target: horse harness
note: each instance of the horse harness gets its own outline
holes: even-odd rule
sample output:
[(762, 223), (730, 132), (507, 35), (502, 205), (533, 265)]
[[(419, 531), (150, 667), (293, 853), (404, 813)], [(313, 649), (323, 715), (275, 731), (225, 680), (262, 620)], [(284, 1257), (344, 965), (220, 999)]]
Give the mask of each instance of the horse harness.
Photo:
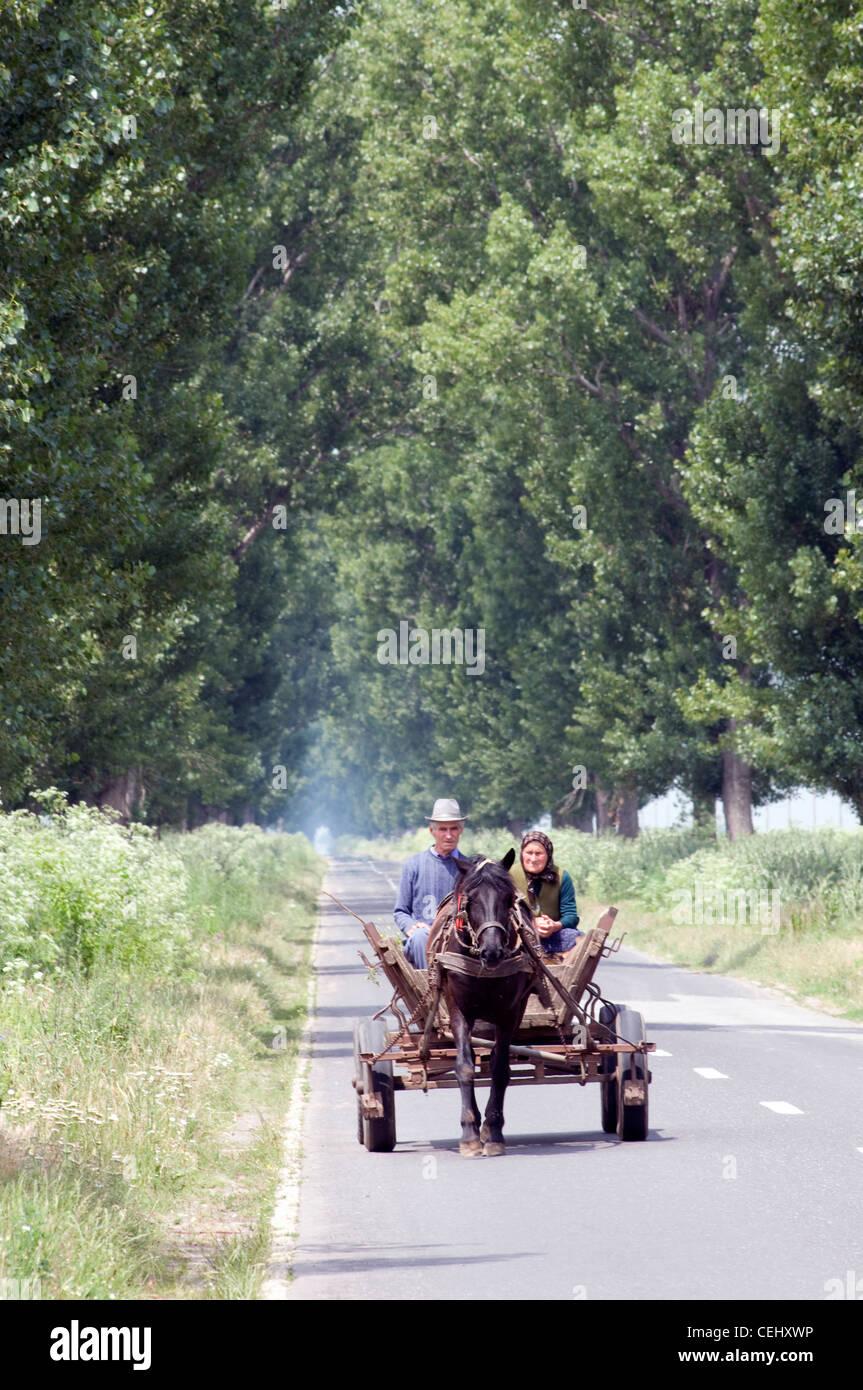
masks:
[[(516, 900), (513, 904), (506, 925), (496, 919), (487, 920), (475, 928), (471, 922), (468, 911), (470, 897), (458, 886), (455, 904), (434, 943), (434, 955), (441, 968), (475, 976), (505, 977), (521, 971), (533, 972), (533, 966), (526, 959), (520, 949), (520, 934), (521, 920)], [(503, 960), (495, 967), (486, 966), (480, 962), (480, 941), (483, 933), (492, 928), (499, 928), (506, 936)], [(476, 867), (477, 871), (492, 862), (485, 858)], [(454, 944), (453, 937), (462, 951), (453, 951), (448, 948)]]
[[(430, 1043), (447, 972), (491, 979), (504, 978), (523, 972), (532, 976), (532, 987), (544, 1007), (551, 1007), (549, 985), (575, 1009), (578, 1004), (545, 966), (528, 915), (522, 910), (528, 905), (518, 893), (510, 910), (507, 927), (495, 920), (484, 921), (477, 929), (470, 923), (467, 911), (470, 898), (458, 888), (454, 905), (451, 893), (441, 903), (427, 943), (427, 987), (401, 1031), (407, 1036), (411, 1025), (424, 1017), (425, 1023), (418, 1051), (423, 1063), (423, 1091), (428, 1081), (426, 1069)], [(493, 926), (508, 932), (504, 958), (494, 967), (485, 966), (480, 959), (479, 941), (483, 932)], [(565, 1049), (564, 1057), (568, 1060), (573, 1049), (559, 1022), (554, 1026)], [(454, 938), (462, 948), (462, 952), (450, 950)], [(381, 1058), (389, 1049), (388, 1043), (374, 1060)], [(493, 861), (485, 859), (475, 868), (480, 869)], [(465, 933), (470, 940), (464, 941), (459, 933)]]

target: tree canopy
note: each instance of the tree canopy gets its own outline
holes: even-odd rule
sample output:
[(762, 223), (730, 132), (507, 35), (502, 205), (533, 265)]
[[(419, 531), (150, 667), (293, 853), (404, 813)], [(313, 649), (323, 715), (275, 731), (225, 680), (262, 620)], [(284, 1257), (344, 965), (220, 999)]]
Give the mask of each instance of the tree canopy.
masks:
[[(8, 805), (51, 781), (78, 797), (173, 824), (219, 817), (388, 830), (416, 821), (442, 790), (459, 796), (474, 819), (520, 821), (551, 808), (560, 821), (636, 830), (638, 805), (678, 785), (706, 818), (721, 794), (732, 837), (751, 831), (751, 807), (799, 781), (836, 790), (863, 812), (860, 499), (861, 317), (860, 17), (851, 1), (735, 0), (719, 8), (655, 0), (601, 11), (556, 0), (374, 0), (348, 7), (310, 0), (91, 5), (29, 1), (0, 15), (2, 171), (0, 318), (3, 628), (0, 781)], [(41, 506), (39, 542), (13, 529), (10, 502)], [(405, 634), (399, 658), (380, 660), (385, 633)]]

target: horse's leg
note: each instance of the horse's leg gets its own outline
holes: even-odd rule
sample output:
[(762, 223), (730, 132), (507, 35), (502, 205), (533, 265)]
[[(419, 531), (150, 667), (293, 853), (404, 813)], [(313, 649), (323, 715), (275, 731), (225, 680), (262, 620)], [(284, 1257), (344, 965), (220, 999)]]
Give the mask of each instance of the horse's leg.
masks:
[(482, 1127), (481, 1136), (485, 1142), (483, 1150), (485, 1156), (497, 1156), (505, 1154), (506, 1150), (503, 1135), (504, 1114), (503, 1109), (504, 1096), (510, 1079), (510, 1062), (509, 1047), (512, 1031), (511, 1027), (503, 1028), (497, 1024), (495, 1031), (495, 1044), (490, 1059), (491, 1086), (489, 1099), (485, 1112), (485, 1121)]
[(480, 1112), (476, 1103), (474, 1083), (475, 1067), (475, 1055), (470, 1039), (470, 1027), (461, 1011), (448, 994), (447, 1002), (450, 1019), (450, 1027), (456, 1043), (456, 1063), (455, 1070), (462, 1101), (461, 1123), (462, 1127), (462, 1137), (459, 1148), (462, 1156), (471, 1157), (483, 1155), (483, 1146), (479, 1136)]

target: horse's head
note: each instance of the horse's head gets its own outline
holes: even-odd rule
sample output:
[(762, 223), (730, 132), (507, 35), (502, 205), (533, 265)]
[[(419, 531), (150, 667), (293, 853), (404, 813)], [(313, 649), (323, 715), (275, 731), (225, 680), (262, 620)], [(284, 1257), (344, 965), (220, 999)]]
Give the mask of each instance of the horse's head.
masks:
[(517, 943), (516, 934), (511, 924), (511, 914), (515, 898), (515, 887), (508, 871), (514, 861), (515, 851), (511, 848), (499, 863), (477, 856), (454, 860), (462, 878), (457, 887), (458, 918), (463, 924), (457, 933), (457, 941), (462, 951), (475, 951), (486, 968), (495, 967)]

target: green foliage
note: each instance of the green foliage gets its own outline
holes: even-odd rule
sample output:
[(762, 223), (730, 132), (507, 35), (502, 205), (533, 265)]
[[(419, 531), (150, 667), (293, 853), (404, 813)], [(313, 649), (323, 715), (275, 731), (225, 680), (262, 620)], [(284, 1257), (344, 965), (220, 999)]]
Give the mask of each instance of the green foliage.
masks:
[[(686, 829), (643, 832), (635, 841), (614, 835), (594, 836), (563, 828), (552, 830), (555, 862), (571, 874), (577, 895), (610, 903), (627, 899), (657, 912), (670, 913), (681, 901), (679, 894), (700, 891), (705, 899), (723, 901), (726, 892), (770, 890), (778, 894), (784, 924), (813, 928), (845, 926), (863, 919), (863, 834), (858, 830), (787, 830), (766, 832), (731, 844), (717, 841), (703, 831)], [(391, 839), (366, 840), (345, 836), (336, 846), (338, 854), (400, 862), (429, 845), (430, 839), (425, 828)], [(511, 846), (518, 850), (519, 839), (503, 828), (465, 829), (458, 845), (465, 853), (501, 858)]]
[(211, 824), (189, 834), (166, 835), (162, 842), (168, 852), (175, 854), (184, 866), (187, 877), (187, 897), (201, 915), (211, 914), (221, 928), (245, 924), (252, 918), (260, 918), (289, 892), (292, 899), (310, 910), (314, 903), (314, 872), (321, 862), (303, 835), (268, 834), (254, 826), (235, 827)]
[[(564, 828), (552, 831), (555, 863), (570, 873), (577, 892), (594, 897), (613, 896), (639, 897), (654, 883), (660, 883), (670, 866), (692, 855), (710, 839), (706, 833), (694, 830), (647, 831), (634, 840), (628, 840), (612, 834), (595, 836)], [(428, 829), (419, 829), (391, 839), (368, 840), (347, 836), (337, 841), (336, 850), (339, 854), (400, 861), (428, 847), (431, 842)], [(465, 829), (459, 841), (459, 849), (467, 855), (480, 854), (499, 859), (512, 847), (518, 852), (520, 838), (505, 828)]]
[(676, 892), (701, 886), (703, 892), (766, 889), (776, 891), (788, 915), (800, 908), (808, 908), (808, 920), (832, 925), (859, 917), (863, 910), (863, 836), (859, 831), (822, 830), (818, 831), (784, 830), (754, 836), (731, 847), (719, 844), (703, 849), (669, 867), (662, 882), (655, 882), (641, 900), (653, 908), (673, 908)]
[[(706, 807), (720, 791), (728, 754), (752, 767), (755, 802), (798, 780), (835, 789), (863, 811), (860, 532), (825, 535), (823, 504), (858, 484), (861, 492), (861, 18), (849, 0), (734, 0), (719, 7), (664, 0), (619, 4), (613, 17), (545, 0), (333, 5), (327, 0), (200, 0), (28, 3), (0, 13), (0, 497), (40, 500), (43, 534), (37, 546), (0, 533), (0, 779), (8, 808), (46, 784), (149, 823), (194, 826), (218, 816), (397, 830), (446, 785), (484, 822), (518, 821), (545, 809), (575, 819), (572, 767), (588, 769), (587, 798), (613, 791), (642, 801), (677, 784)], [(483, 629), (487, 669), (380, 666), (375, 634), (405, 619), (420, 627)], [(694, 104), (767, 108), (782, 120), (779, 150), (674, 142), (672, 116)]]
[(121, 967), (136, 963), (158, 968), (182, 968), (190, 941), (190, 923), (186, 907), (186, 873), (180, 860), (158, 843), (152, 830), (141, 825), (120, 826), (112, 816), (83, 806), (56, 807), (50, 818), (20, 811), (0, 817), (0, 901), (2, 908), (0, 946), (6, 977), (17, 977), (19, 962), (45, 970), (88, 971), (95, 962), (111, 958)]
[(285, 895), (287, 887), (319, 863), (305, 837), (268, 835), (255, 827), (210, 826), (189, 835), (157, 839), (153, 829), (134, 823), (124, 828), (113, 815), (80, 805), (68, 807), (57, 793), (43, 795), (52, 812), (38, 816), (23, 810), (0, 816), (0, 955), (5, 984), (32, 977), (33, 972), (87, 973), (98, 963), (112, 962), (122, 969), (134, 967), (152, 972), (183, 972), (193, 961), (207, 933), (241, 922)]
[(577, 890), (591, 897), (610, 900), (627, 897), (639, 898), (674, 865), (696, 852), (696, 847), (708, 841), (708, 834), (694, 830), (644, 831), (635, 841), (611, 834), (594, 836), (558, 829), (554, 833), (555, 861), (570, 872)]
[[(388, 255), (385, 260), (386, 334), (396, 352), (409, 354), (416, 376), (411, 427), (422, 438), (399, 451), (378, 449), (363, 456), (358, 500), (372, 544), (343, 568), (353, 644), (335, 648), (364, 735), (357, 751), (332, 738), (353, 783), (365, 772), (367, 816), (386, 829), (405, 822), (442, 773), (467, 783), (473, 810), (485, 820), (571, 806), (570, 767), (582, 764), (598, 786), (635, 788), (644, 800), (678, 780), (698, 795), (716, 792), (721, 751), (737, 747), (728, 705), (698, 719), (676, 698), (705, 672), (725, 680), (712, 609), (737, 594), (734, 574), (713, 563), (709, 535), (680, 486), (698, 407), (741, 362), (744, 296), (757, 281), (777, 179), (771, 163), (747, 149), (682, 148), (671, 141), (671, 112), (693, 98), (748, 102), (760, 74), (750, 48), (756, 6), (742, 3), (721, 16), (664, 5), (625, 7), (620, 25), (523, 4), (443, 5), (424, 16), (400, 0), (386, 0), (334, 64), (333, 101), (345, 90), (364, 127), (362, 196)], [(372, 631), (405, 616), (424, 626), (483, 623), (489, 655), (487, 675), (473, 682), (446, 671), (368, 671)], [(574, 506), (586, 509), (586, 526), (573, 530)]]
[(253, 644), (242, 629), (253, 608), (230, 553), (245, 531), (244, 511), (258, 508), (258, 480), (251, 470), (220, 492), (216, 479), (233, 474), (243, 435), (224, 402), (225, 366), (251, 265), (272, 222), (261, 177), (295, 123), (317, 58), (345, 20), (324, 0), (295, 0), (278, 10), (260, 0), (203, 0), (157, 7), (130, 0), (111, 5), (64, 2), (6, 7), (0, 20), (3, 102), (0, 114), (0, 371), (0, 495), (41, 500), (43, 538), (31, 548), (4, 534), (0, 590), (5, 625), (0, 667), (0, 768), (6, 805), (20, 803), (30, 789), (51, 780), (86, 800), (111, 799), (123, 778), (149, 793), (146, 815), (179, 822), (212, 802), (240, 808), (264, 781), (261, 756), (276, 763), (276, 748), (263, 748), (262, 706), (273, 743), (272, 688), (259, 678), (262, 651), (279, 644), (279, 603), (257, 607)]

